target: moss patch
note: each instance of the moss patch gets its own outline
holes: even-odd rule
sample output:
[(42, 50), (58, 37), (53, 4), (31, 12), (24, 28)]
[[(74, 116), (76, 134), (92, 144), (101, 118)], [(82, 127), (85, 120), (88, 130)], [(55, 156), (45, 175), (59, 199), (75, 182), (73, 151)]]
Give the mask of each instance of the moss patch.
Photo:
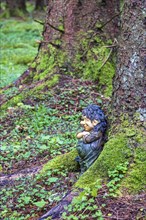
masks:
[(24, 94), (26, 93), (22, 93), (20, 94), (15, 96), (9, 100), (1, 106), (1, 110), (5, 110), (9, 107), (13, 107), (14, 106), (18, 103), (22, 101), (24, 98)]
[(76, 170), (77, 168), (77, 162), (75, 160), (76, 155), (77, 157), (77, 152), (78, 151), (74, 150), (70, 152), (62, 155), (57, 156), (53, 159), (44, 165), (43, 169), (41, 170), (40, 175), (46, 174), (45, 173), (49, 170), (57, 169), (60, 170), (65, 169), (69, 170), (73, 171), (71, 170)]
[(126, 177), (122, 182), (122, 185), (129, 189), (129, 192), (135, 193), (140, 191), (142, 190), (146, 190), (146, 148), (145, 148), (140, 147), (135, 150), (135, 155), (133, 163), (132, 163), (127, 175), (127, 179)]
[(109, 41), (105, 42), (100, 38), (95, 35), (95, 36), (91, 38), (90, 35), (91, 35), (90, 30), (83, 38), (82, 36), (81, 44), (80, 48), (77, 49), (78, 52), (73, 63), (76, 73), (77, 74), (81, 75), (84, 79), (91, 79), (94, 81), (98, 81), (98, 90), (102, 91), (105, 96), (111, 96), (112, 92), (112, 79), (115, 73), (115, 67), (114, 62), (111, 56), (112, 49), (110, 47), (113, 41)]
[(53, 75), (48, 79), (47, 80), (42, 82), (30, 90), (27, 90), (27, 89), (19, 94), (15, 96), (10, 99), (5, 103), (1, 106), (1, 110), (4, 110), (8, 108), (9, 107), (13, 107), (17, 105), (17, 103), (19, 103), (26, 99), (28, 97), (32, 95), (37, 95), (39, 91), (43, 90), (44, 89), (48, 89), (52, 87), (58, 83), (59, 81), (60, 75), (56, 74), (54, 75)]
[(47, 77), (51, 75), (56, 72), (56, 68), (59, 67), (61, 67), (65, 61), (65, 57), (66, 57), (64, 52), (53, 47), (54, 46), (48, 45), (48, 51), (43, 50), (39, 52), (39, 56), (37, 58), (36, 62), (32, 64), (32, 67), (36, 67), (36, 73), (34, 77), (34, 80), (43, 80), (47, 75)]
[(76, 186), (80, 188), (89, 187), (96, 185), (96, 183), (97, 179), (106, 178), (108, 177), (108, 170), (112, 170), (118, 165), (127, 161), (130, 156), (132, 155), (131, 151), (128, 147), (127, 141), (125, 136), (122, 134), (118, 134), (113, 137), (105, 144), (104, 149), (99, 157), (95, 162), (81, 177), (76, 184)]

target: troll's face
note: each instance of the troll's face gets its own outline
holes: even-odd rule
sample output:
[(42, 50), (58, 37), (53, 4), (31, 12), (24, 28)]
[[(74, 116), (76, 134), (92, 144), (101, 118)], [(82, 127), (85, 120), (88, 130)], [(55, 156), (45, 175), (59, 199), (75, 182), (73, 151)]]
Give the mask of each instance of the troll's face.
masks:
[(92, 129), (96, 130), (100, 130), (99, 129), (103, 132), (105, 132), (107, 127), (107, 124), (105, 116), (103, 112), (100, 108), (100, 107), (94, 104), (91, 104), (89, 105), (82, 111), (83, 119), (81, 123), (84, 127), (85, 130), (91, 131)]
[(94, 127), (95, 126), (99, 123), (97, 120), (95, 120), (91, 121), (90, 119), (85, 116), (82, 116), (81, 122), (80, 123), (84, 128), (84, 130), (90, 132)]

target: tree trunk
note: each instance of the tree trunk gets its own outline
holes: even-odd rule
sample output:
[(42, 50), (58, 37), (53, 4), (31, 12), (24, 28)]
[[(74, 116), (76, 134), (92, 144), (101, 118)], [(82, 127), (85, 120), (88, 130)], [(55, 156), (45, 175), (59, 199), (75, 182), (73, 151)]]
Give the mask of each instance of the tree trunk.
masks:
[[(107, 88), (109, 85), (111, 94), (112, 83), (111, 83), (114, 72), (113, 62), (110, 56), (114, 47), (114, 38), (118, 35), (119, 31), (118, 20), (119, 22), (119, 4), (117, 0), (107, 1), (100, 0), (98, 1), (94, 0), (90, 1), (86, 0), (73, 0), (65, 1), (57, 0), (58, 1), (49, 0), (48, 4), (43, 34), (43, 39), (39, 46), (39, 51), (37, 56), (35, 59), (33, 64), (30, 69), (26, 72), (15, 82), (15, 86), (18, 86), (24, 83), (32, 83), (37, 80), (44, 79), (50, 77), (50, 71), (52, 63), (50, 65), (50, 60), (54, 59), (54, 72), (63, 74), (67, 72), (71, 73), (75, 75), (78, 74), (79, 77), (83, 76), (85, 78), (93, 78), (98, 81), (103, 77), (100, 87)], [(106, 51), (101, 58), (97, 55), (98, 51), (94, 52), (91, 50), (98, 50), (108, 39), (111, 42), (106, 44), (104, 48)], [(104, 84), (105, 72), (109, 80)], [(85, 66), (84, 63), (88, 61), (89, 65)], [(90, 75), (90, 68), (94, 76)], [(92, 65), (92, 61), (94, 61), (94, 65)], [(87, 53), (89, 49), (91, 52)], [(109, 49), (111, 45), (111, 49)]]
[(125, 0), (121, 21), (121, 33), (119, 37), (118, 45), (117, 62), (117, 69), (113, 84), (114, 85), (113, 98), (112, 96), (114, 114), (117, 116), (127, 113), (131, 117), (135, 112), (139, 112), (142, 119), (144, 116), (144, 109), (146, 105), (146, 99), (144, 91), (145, 79), (144, 80), (145, 74), (145, 65), (146, 59), (145, 36), (145, 26), (146, 28), (145, 20), (143, 12), (145, 7), (145, 1), (143, 0), (136, 1), (130, 0)]
[[(76, 46), (80, 44), (79, 40), (79, 35), (84, 34), (91, 30), (95, 30), (98, 35), (99, 28), (102, 33), (104, 30), (104, 37), (107, 39), (112, 39), (117, 36), (118, 30), (118, 21), (117, 16), (119, 12), (119, 2), (114, 0), (110, 1), (101, 1), (103, 0), (98, 1), (92, 0), (93, 1), (83, 0), (75, 0), (63, 1), (57, 0), (54, 4), (54, 1), (50, 0), (48, 3), (48, 7), (46, 16), (46, 20), (43, 34), (44, 38), (44, 43), (42, 43), (42, 47), (46, 49), (47, 45), (50, 43), (54, 43), (55, 40), (60, 39), (62, 42), (61, 46), (68, 54), (71, 58), (76, 52)], [(111, 20), (107, 25), (104, 24)], [(58, 30), (61, 29), (61, 31)]]
[(10, 0), (6, 0), (7, 7), (11, 16), (14, 16), (18, 14), (18, 11), (26, 12), (26, 5), (25, 0), (12, 0), (12, 1)]
[(35, 5), (35, 10), (44, 10), (45, 2), (45, 0), (36, 0)]

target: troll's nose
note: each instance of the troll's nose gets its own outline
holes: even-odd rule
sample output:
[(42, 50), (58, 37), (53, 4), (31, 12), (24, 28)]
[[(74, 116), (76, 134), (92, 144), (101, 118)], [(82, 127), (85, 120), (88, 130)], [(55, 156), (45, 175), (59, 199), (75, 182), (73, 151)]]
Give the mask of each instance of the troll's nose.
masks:
[(80, 124), (83, 125), (86, 123), (83, 121), (81, 121)]

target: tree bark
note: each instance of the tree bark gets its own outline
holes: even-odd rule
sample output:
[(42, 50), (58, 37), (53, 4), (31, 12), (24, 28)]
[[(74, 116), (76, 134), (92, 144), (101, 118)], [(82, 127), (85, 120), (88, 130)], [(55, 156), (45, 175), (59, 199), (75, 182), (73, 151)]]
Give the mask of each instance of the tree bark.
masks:
[[(44, 44), (43, 42), (42, 47), (46, 49), (47, 43), (52, 42), (57, 39), (62, 39), (62, 47), (68, 54), (71, 58), (76, 52), (76, 46), (80, 44), (79, 39), (79, 35), (82, 33), (86, 33), (90, 30), (95, 30), (98, 34), (98, 29), (97, 24), (103, 25), (104, 27), (102, 31), (104, 31), (104, 38), (110, 39), (116, 37), (119, 29), (118, 26), (118, 19), (116, 16), (119, 12), (119, 5), (118, 1), (114, 0), (110, 1), (101, 1), (103, 0), (98, 1), (92, 0), (93, 1), (83, 0), (75, 0), (63, 1), (57, 0), (54, 4), (54, 0), (49, 0), (48, 5), (46, 19), (43, 35), (44, 39)], [(58, 27), (62, 25), (64, 32), (60, 32), (56, 29), (51, 26)], [(108, 24), (104, 26), (112, 17), (113, 19)]]
[(35, 10), (44, 10), (45, 2), (45, 0), (36, 0), (35, 5)]
[(118, 115), (127, 113), (131, 117), (135, 112), (139, 112), (143, 121), (144, 115), (145, 110), (144, 109), (146, 105), (146, 99), (144, 91), (145, 81), (145, 66), (146, 58), (145, 35), (145, 26), (146, 28), (145, 20), (143, 12), (146, 5), (144, 0), (126, 0), (124, 4), (123, 12), (121, 18), (121, 33), (119, 37), (118, 43), (117, 62), (117, 69), (113, 84), (114, 89), (113, 94), (112, 101), (114, 114), (117, 118)]
[[(99, 1), (94, 0), (90, 1), (86, 0), (74, 0), (64, 1), (59, 0), (55, 1), (51, 0), (48, 3), (45, 21), (43, 33), (43, 39), (39, 46), (37, 55), (35, 59), (36, 64), (40, 62), (40, 57), (45, 53), (49, 57), (51, 54), (50, 50), (48, 46), (51, 45), (66, 55), (67, 59), (68, 59), (64, 65), (69, 71), (74, 72), (74, 67), (71, 66), (74, 61), (74, 57), (79, 54), (77, 53), (81, 50), (84, 55), (88, 52), (82, 50), (82, 45), (81, 41), (84, 39), (89, 41), (89, 33), (87, 37), (87, 33), (92, 30), (93, 32), (90, 37), (91, 38), (97, 36), (105, 41), (110, 39), (114, 41), (114, 39), (118, 36), (119, 30), (119, 2), (115, 0), (109, 1), (97, 0)], [(15, 83), (16, 86), (18, 86), (24, 82), (29, 77), (28, 74), (23, 74)], [(30, 77), (31, 84), (33, 82), (33, 78)], [(61, 44), (55, 44), (59, 40)], [(39, 73), (34, 72), (33, 76)], [(94, 42), (90, 46), (90, 47), (94, 46)], [(44, 72), (43, 68), (40, 72)]]

